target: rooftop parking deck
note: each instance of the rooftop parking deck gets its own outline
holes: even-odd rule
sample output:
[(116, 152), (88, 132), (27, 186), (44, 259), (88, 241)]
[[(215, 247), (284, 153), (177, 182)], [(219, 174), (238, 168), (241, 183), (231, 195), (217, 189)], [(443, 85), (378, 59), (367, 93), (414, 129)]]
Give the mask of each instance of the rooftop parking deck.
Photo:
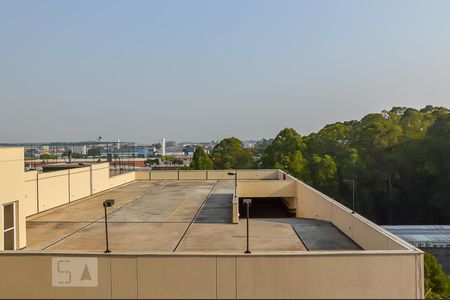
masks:
[[(246, 223), (231, 224), (231, 204), (234, 186), (234, 181), (228, 180), (190, 181), (138, 181), (29, 217), (27, 221), (28, 240), (26, 250), (52, 250), (102, 252), (105, 247), (104, 209), (102, 205), (103, 201), (110, 198), (115, 199), (115, 203), (108, 211), (110, 249), (116, 253), (151, 252), (163, 253), (168, 252), (237, 253), (245, 251), (246, 241)], [(250, 241), (252, 252), (283, 252), (323, 250), (323, 248), (314, 248), (315, 242), (322, 239), (331, 243), (330, 249), (351, 250), (359, 249), (354, 243), (330, 224), (327, 231), (317, 230), (320, 235), (314, 235), (314, 229), (320, 226), (309, 226), (302, 230), (301, 226), (308, 224), (297, 219), (251, 219)], [(302, 242), (302, 234), (310, 247)]]

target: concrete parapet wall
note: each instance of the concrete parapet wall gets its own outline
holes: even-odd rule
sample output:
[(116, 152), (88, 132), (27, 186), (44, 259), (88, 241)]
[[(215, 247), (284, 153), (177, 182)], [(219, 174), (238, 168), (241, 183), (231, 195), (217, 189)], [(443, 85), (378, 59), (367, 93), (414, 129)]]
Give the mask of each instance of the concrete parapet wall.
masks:
[[(236, 170), (164, 170), (157, 170), (155, 171), (136, 171), (136, 180), (234, 180), (234, 175), (228, 175), (231, 171), (233, 174)], [(238, 170), (238, 180), (275, 180), (279, 178), (278, 170)]]
[(178, 175), (178, 171), (170, 171), (162, 170), (160, 171), (151, 171), (150, 174), (150, 180), (177, 180), (179, 179)]
[(238, 179), (241, 180), (273, 180), (278, 179), (278, 170), (261, 170), (255, 169), (257, 170), (238, 170)]
[(413, 247), (399, 238), (378, 226), (357, 213), (352, 214), (352, 211), (343, 205), (316, 190), (300, 181), (295, 179), (297, 186), (297, 217), (302, 218), (308, 218), (324, 220), (331, 222), (360, 246), (366, 250), (390, 250), (413, 249)]
[[(2, 285), (1, 294), (2, 298), (166, 298), (215, 298), (219, 299), (254, 298), (405, 298), (415, 299), (423, 298), (423, 267), (422, 252), (394, 251), (390, 253), (374, 252), (350, 252), (286, 254), (254, 254), (250, 255), (212, 254), (111, 255), (97, 254), (48, 253), (37, 254), (24, 252), (19, 254), (0, 253), (0, 281)], [(98, 259), (98, 287), (52, 287), (52, 257), (62, 257), (69, 261), (73, 257), (94, 257)]]
[[(4, 236), (3, 231), (4, 227), (3, 216), (3, 205), (8, 204), (14, 204), (15, 210), (16, 223), (15, 226), (16, 232), (23, 232), (22, 236), (16, 234), (16, 248), (24, 247), (26, 243), (26, 230), (25, 213), (27, 210), (26, 204), (23, 200), (23, 193), (26, 188), (25, 185), (24, 158), (23, 156), (24, 150), (23, 148), (0, 148), (0, 226), (1, 230), (0, 235), (0, 250), (2, 250), (4, 246)], [(0, 282), (0, 291), (1, 289), (1, 280)]]
[(246, 181), (240, 180), (238, 184), (238, 195), (240, 198), (245, 197), (296, 197), (296, 183), (292, 181), (269, 180), (253, 181)]
[(38, 186), (38, 211), (44, 211), (55, 207), (60, 205), (65, 204), (70, 202), (69, 191), (69, 181), (68, 170), (63, 170), (61, 171), (57, 171), (45, 173), (38, 174), (37, 182)]
[(70, 169), (68, 170), (69, 178), (69, 187), (70, 185), (69, 193), (70, 201), (74, 201), (91, 195), (91, 172), (89, 166), (88, 168)]
[(109, 174), (109, 163), (103, 163), (85, 167), (44, 173), (38, 173), (34, 171), (25, 172), (24, 189), (25, 196), (23, 201), (25, 216), (29, 216), (70, 202), (78, 200), (96, 193), (104, 191), (135, 180), (135, 172), (130, 172), (110, 177)]
[(207, 178), (207, 173), (206, 171), (198, 170), (187, 171), (183, 170), (184, 171), (179, 171), (179, 179), (182, 180), (206, 180)]
[(136, 171), (135, 174), (136, 174), (135, 179), (138, 180), (150, 180), (150, 172), (148, 171)]
[(37, 192), (38, 194), (36, 182), (38, 174), (37, 171), (27, 171), (29, 172), (25, 172), (25, 188), (24, 190), (25, 194), (23, 202), (24, 202), (24, 210), (25, 216), (29, 216), (36, 213), (38, 211)]

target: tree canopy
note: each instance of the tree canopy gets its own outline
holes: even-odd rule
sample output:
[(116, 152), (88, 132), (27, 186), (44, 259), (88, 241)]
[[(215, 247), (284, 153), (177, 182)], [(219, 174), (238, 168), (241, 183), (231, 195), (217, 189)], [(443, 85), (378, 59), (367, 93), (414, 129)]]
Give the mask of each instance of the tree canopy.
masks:
[(215, 169), (246, 169), (254, 167), (254, 159), (253, 152), (249, 149), (243, 148), (240, 140), (234, 137), (229, 137), (231, 138), (226, 138), (220, 141), (214, 148), (211, 155)]
[(356, 210), (367, 217), (381, 224), (424, 224), (431, 223), (450, 224), (450, 120), (448, 108), (428, 106), (420, 110), (403, 107), (394, 107), (390, 110), (369, 114), (358, 121), (342, 122), (327, 125), (319, 131), (303, 137), (291, 128), (284, 128), (267, 147), (262, 151), (260, 161), (255, 165), (266, 168), (278, 168), (286, 171), (346, 205), (350, 205), (352, 192), (350, 187), (343, 183), (344, 179), (352, 179), (357, 181), (357, 191)]
[(278, 134), (270, 145), (266, 147), (261, 159), (261, 166), (264, 168), (276, 168), (284, 170), (302, 180), (308, 180), (309, 178), (308, 162), (303, 155), (306, 146), (301, 137), (293, 128), (285, 128)]
[(190, 165), (191, 170), (192, 169), (201, 170), (206, 170), (213, 169), (213, 163), (211, 159), (205, 152), (203, 148), (204, 147), (198, 146), (195, 150), (192, 161)]

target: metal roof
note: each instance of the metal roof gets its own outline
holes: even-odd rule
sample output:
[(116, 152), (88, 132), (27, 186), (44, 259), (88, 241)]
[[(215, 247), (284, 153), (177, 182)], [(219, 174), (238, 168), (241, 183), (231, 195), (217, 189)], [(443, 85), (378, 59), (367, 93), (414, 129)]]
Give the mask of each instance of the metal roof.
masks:
[(413, 243), (442, 244), (440, 245), (450, 246), (450, 225), (400, 225), (398, 226), (383, 226), (383, 228), (389, 231), (403, 239), (408, 242)]

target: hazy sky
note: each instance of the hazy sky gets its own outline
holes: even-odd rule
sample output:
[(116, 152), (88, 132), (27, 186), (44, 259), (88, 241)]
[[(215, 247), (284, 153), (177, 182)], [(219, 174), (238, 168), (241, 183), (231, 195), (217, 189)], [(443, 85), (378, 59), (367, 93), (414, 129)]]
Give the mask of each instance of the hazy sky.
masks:
[(359, 119), (366, 114), (395, 106), (423, 107), (428, 104), (450, 107), (450, 1), (334, 1), (81, 1), (0, 1), (0, 142), (93, 140), (100, 135), (105, 139), (151, 142), (163, 137), (168, 139), (206, 141), (235, 136), (243, 139), (272, 137), (285, 127), (292, 127), (305, 135), (335, 121)]

